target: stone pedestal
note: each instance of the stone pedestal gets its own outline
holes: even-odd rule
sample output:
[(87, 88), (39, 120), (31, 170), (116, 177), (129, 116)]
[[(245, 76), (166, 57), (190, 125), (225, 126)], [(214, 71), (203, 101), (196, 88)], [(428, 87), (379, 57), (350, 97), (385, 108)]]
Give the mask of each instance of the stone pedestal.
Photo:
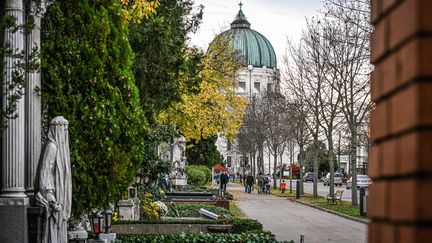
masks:
[(73, 242), (76, 243), (86, 243), (88, 238), (88, 234), (83, 228), (82, 230), (68, 231), (68, 239), (69, 243)]
[(29, 198), (0, 198), (0, 242), (15, 243), (29, 242), (28, 240), (27, 209), (29, 205)]
[(178, 178), (174, 178), (172, 179), (171, 180), (171, 185), (175, 188), (185, 186), (187, 185), (187, 180), (186, 178), (182, 178), (176, 179)]
[(30, 207), (27, 209), (28, 225), (28, 238), (29, 242), (41, 242), (43, 231), (43, 222), (42, 218), (44, 214), (44, 208), (40, 207)]
[(136, 199), (130, 199), (126, 200), (123, 200), (119, 201), (118, 205), (119, 209), (119, 219), (124, 220), (139, 220), (140, 215), (139, 206), (139, 201)]
[(101, 235), (100, 233), (98, 237), (100, 241), (101, 240), (104, 240), (104, 242), (110, 243), (115, 241), (116, 239), (116, 233), (101, 233)]

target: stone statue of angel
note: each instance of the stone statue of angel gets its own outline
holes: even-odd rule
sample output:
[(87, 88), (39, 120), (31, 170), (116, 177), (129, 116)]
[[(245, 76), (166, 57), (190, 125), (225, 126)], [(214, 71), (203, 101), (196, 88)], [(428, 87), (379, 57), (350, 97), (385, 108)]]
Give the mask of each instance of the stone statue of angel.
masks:
[(48, 135), (48, 139), (43, 149), (40, 157), (35, 180), (35, 198), (38, 205), (45, 208), (44, 227), (43, 226), (42, 242), (47, 243), (60, 243), (67, 242), (67, 223), (71, 213), (72, 186), (68, 132), (68, 121), (61, 116), (58, 116), (51, 120)]

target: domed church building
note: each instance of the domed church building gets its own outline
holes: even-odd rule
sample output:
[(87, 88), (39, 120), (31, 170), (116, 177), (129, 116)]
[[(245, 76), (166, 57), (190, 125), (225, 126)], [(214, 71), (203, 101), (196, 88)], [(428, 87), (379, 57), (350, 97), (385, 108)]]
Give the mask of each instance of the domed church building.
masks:
[[(277, 61), (275, 52), (271, 44), (267, 38), (257, 31), (251, 29), (251, 24), (247, 19), (242, 9), (242, 3), (240, 3), (240, 8), (234, 20), (230, 25), (230, 29), (221, 33), (214, 39), (212, 43), (221, 37), (225, 37), (231, 43), (233, 48), (237, 51), (244, 64), (244, 68), (240, 71), (237, 78), (239, 86), (237, 92), (246, 96), (250, 99), (256, 96), (261, 96), (268, 92), (279, 92), (280, 71), (277, 68)], [(230, 174), (243, 173), (243, 165), (248, 162), (248, 157), (243, 158), (242, 155), (233, 144), (223, 137), (219, 137), (216, 143), (218, 149), (224, 157)], [(249, 171), (250, 167), (246, 166), (245, 171)], [(211, 43), (209, 49), (213, 46)], [(236, 141), (233, 141), (235, 146)]]
[[(238, 79), (239, 87), (238, 92), (249, 97), (256, 95), (260, 95), (268, 91), (279, 91), (279, 71), (277, 68), (277, 61), (275, 52), (271, 44), (265, 36), (250, 28), (251, 25), (242, 10), (242, 3), (240, 3), (240, 9), (231, 25), (230, 29), (218, 35), (214, 41), (222, 37), (226, 38), (233, 45), (233, 49), (237, 51), (239, 56), (243, 60), (244, 68), (240, 71)], [(212, 46), (210, 43), (210, 50)]]

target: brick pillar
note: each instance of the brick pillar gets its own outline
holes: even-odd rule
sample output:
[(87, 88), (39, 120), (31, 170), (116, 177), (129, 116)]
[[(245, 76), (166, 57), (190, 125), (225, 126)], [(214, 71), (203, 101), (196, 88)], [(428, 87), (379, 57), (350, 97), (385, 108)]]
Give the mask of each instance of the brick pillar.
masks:
[(369, 150), (369, 174), (374, 181), (369, 193), (368, 212), (371, 222), (369, 226), (369, 242), (391, 242), (402, 243), (431, 241), (432, 237), (432, 56), (432, 0), (372, 0), (372, 19), (375, 29), (371, 37), (371, 61), (376, 66), (372, 76), (371, 87), (372, 98), (376, 103), (376, 107), (371, 113), (371, 139), (375, 145)]

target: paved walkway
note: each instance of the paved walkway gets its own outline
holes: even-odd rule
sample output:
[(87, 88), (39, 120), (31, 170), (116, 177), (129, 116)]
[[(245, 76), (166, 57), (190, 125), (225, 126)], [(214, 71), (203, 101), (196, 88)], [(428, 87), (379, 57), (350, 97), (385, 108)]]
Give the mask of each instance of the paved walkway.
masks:
[(344, 243), (349, 243), (366, 242), (367, 225), (350, 220), (328, 213), (272, 195), (258, 195), (255, 191), (250, 194), (246, 194), (240, 186), (236, 184), (228, 184), (228, 190), (233, 190), (242, 191), (237, 196), (239, 208), (249, 217), (260, 221), (263, 225), (265, 230), (268, 230), (275, 234), (278, 240), (293, 240), (298, 243), (301, 234), (305, 234), (305, 243), (337, 242)]

